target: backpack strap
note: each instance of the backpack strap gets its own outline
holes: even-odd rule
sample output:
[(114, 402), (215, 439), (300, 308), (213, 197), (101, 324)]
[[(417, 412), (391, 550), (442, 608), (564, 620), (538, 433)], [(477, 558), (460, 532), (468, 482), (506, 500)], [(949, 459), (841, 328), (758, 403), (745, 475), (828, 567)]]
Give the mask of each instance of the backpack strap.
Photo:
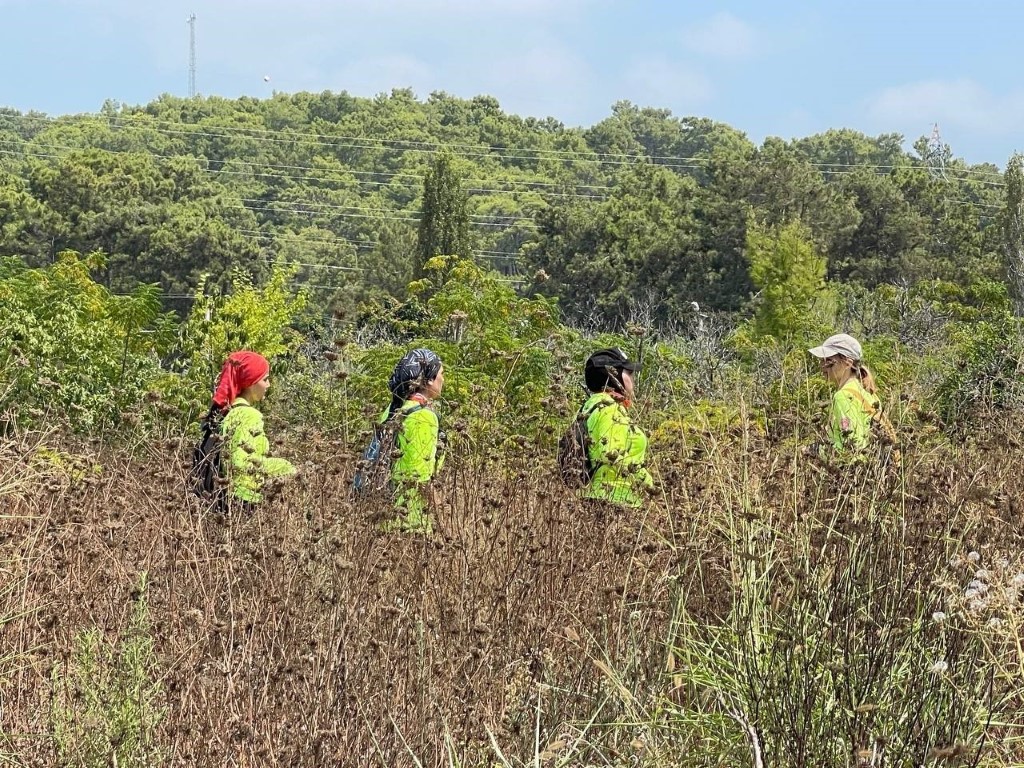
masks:
[(587, 419), (596, 412), (615, 403), (614, 398), (610, 401), (600, 400), (588, 409), (586, 409), (585, 404), (581, 408), (578, 414), (577, 418), (581, 415), (585, 416)]
[[(597, 402), (588, 409), (582, 405), (576, 419), (583, 418), (583, 428), (589, 444), (590, 439), (590, 435), (587, 423), (592, 415), (606, 407), (616, 404), (616, 401), (613, 399), (609, 401), (605, 400), (601, 400)], [(589, 449), (584, 449), (584, 459), (588, 473), (592, 478), (599, 466), (592, 466)]]
[(205, 416), (200, 419), (200, 424), (202, 432), (202, 439), (204, 440), (214, 433), (219, 433), (226, 413), (216, 405), (212, 405)]
[(396, 417), (406, 418), (412, 414), (427, 407), (423, 404), (418, 403), (408, 409), (400, 409), (389, 415), (385, 420), (374, 427), (376, 433), (383, 437), (388, 430), (392, 433), (391, 438), (397, 446), (398, 432), (399, 430)]
[(377, 426), (382, 428), (398, 416), (405, 418), (414, 413), (425, 408), (425, 405), (418, 403), (408, 409), (400, 409), (388, 415), (386, 419)]
[(859, 387), (849, 390), (844, 389), (843, 391), (852, 396), (859, 402), (865, 412), (866, 412), (873, 420), (878, 412), (877, 408), (874, 404), (862, 391)]
[(898, 442), (898, 436), (894, 427), (891, 422), (868, 397), (867, 398), (858, 386), (847, 393), (851, 395), (858, 401), (873, 423), (877, 423), (887, 439), (894, 445)]

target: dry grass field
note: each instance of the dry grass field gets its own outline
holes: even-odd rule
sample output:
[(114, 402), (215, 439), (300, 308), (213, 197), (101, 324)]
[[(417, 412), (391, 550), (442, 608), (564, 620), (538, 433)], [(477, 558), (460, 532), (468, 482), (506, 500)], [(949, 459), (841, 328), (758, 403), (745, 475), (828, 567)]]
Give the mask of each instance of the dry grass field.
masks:
[(1016, 765), (1024, 761), (1024, 527), (1024, 447), (1005, 421), (975, 444), (907, 450), (902, 470), (844, 469), (813, 463), (751, 429), (688, 438), (659, 468), (660, 492), (642, 512), (583, 505), (558, 485), (546, 457), (527, 445), (502, 469), (469, 456), (449, 456), (434, 535), (427, 537), (378, 532), (374, 503), (353, 503), (349, 491), (353, 457), (321, 436), (294, 437), (282, 450), (306, 461), (300, 477), (251, 516), (213, 514), (186, 493), (182, 473), (190, 446), (177, 439), (114, 452), (27, 432), (4, 443), (0, 460), (0, 764), (117, 766), (627, 766)]

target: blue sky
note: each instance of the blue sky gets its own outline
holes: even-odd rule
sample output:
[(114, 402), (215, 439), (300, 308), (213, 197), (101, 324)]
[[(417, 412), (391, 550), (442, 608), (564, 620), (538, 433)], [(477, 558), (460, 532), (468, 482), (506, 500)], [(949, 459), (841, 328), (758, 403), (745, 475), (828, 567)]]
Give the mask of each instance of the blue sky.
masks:
[(411, 87), (421, 98), (438, 89), (464, 98), (483, 93), (495, 96), (507, 112), (554, 117), (569, 125), (590, 125), (606, 117), (616, 100), (671, 109), (676, 116), (701, 115), (733, 125), (758, 143), (769, 134), (790, 139), (844, 126), (868, 133), (899, 132), (911, 143), (938, 122), (943, 140), (970, 163), (991, 162), (1002, 167), (1013, 151), (1024, 150), (1024, 83), (1020, 76), (1024, 4), (978, 0), (819, 2), (716, 2), (578, 0), (227, 0), (0, 0), (4, 29), (0, 106), (58, 114), (97, 111), (107, 98), (131, 104), (146, 103), (162, 93), (186, 94), (188, 81), (188, 13), (197, 14), (197, 86), (200, 93), (230, 97), (310, 90), (335, 90), (367, 97), (394, 87)]

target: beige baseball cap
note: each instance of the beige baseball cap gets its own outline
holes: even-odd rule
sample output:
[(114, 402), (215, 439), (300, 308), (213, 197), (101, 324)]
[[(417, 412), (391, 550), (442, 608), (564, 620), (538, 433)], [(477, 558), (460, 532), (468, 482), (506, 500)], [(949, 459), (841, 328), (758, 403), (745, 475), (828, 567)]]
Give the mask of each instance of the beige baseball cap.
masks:
[(822, 359), (840, 355), (855, 361), (862, 360), (862, 346), (854, 337), (844, 333), (834, 335), (825, 340), (823, 344), (808, 351), (813, 355)]

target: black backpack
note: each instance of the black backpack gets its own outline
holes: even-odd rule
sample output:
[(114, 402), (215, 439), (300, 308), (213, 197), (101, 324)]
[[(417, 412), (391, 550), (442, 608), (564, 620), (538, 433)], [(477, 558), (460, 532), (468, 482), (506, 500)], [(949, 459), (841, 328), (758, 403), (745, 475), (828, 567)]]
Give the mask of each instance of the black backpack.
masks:
[(585, 488), (590, 484), (597, 469), (589, 460), (589, 448), (592, 442), (587, 426), (588, 419), (596, 411), (612, 403), (600, 402), (588, 410), (580, 409), (571, 425), (559, 440), (557, 459), (560, 475), (564, 484), (571, 489), (577, 490)]
[(391, 490), (393, 455), (397, 447), (397, 436), (402, 420), (424, 407), (420, 403), (407, 410), (398, 411), (381, 424), (375, 424), (370, 441), (363, 453), (353, 480), (353, 492), (359, 497)]
[(220, 431), (224, 413), (218, 408), (212, 406), (210, 411), (201, 421), (202, 435), (193, 452), (192, 466), (189, 477), (189, 484), (193, 492), (199, 497), (215, 501), (220, 505), (226, 499), (225, 484), (222, 469), (222, 452), (223, 438)]

